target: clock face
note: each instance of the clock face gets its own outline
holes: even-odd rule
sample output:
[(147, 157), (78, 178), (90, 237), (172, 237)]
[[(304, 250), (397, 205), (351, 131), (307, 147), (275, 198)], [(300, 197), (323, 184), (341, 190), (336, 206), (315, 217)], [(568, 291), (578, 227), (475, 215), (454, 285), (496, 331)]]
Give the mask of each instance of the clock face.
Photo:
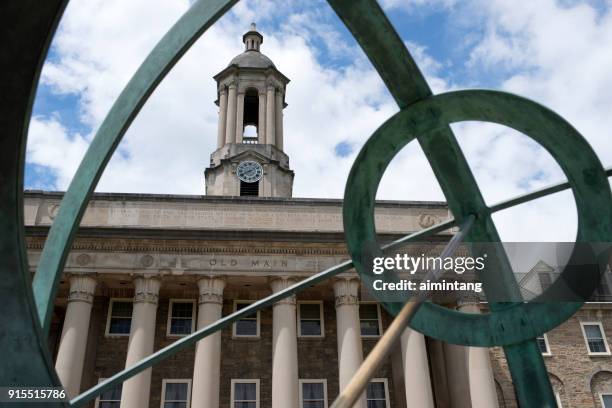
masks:
[(261, 165), (257, 162), (253, 161), (244, 161), (239, 163), (236, 170), (236, 174), (238, 178), (244, 182), (248, 183), (252, 183), (256, 182), (262, 178), (263, 173), (263, 169)]

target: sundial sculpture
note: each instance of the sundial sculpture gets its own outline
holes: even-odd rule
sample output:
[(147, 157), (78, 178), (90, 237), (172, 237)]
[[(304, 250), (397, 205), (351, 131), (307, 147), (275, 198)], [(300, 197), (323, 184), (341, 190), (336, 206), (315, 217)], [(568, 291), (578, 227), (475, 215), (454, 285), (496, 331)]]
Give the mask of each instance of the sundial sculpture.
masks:
[[(463, 238), (469, 243), (496, 243), (500, 242), (491, 213), (571, 187), (578, 211), (577, 243), (594, 244), (588, 261), (595, 263), (607, 254), (612, 236), (612, 196), (607, 178), (612, 171), (606, 171), (585, 139), (564, 119), (537, 103), (503, 92), (475, 90), (433, 95), (412, 57), (375, 0), (327, 0), (368, 56), (401, 109), (372, 135), (357, 158), (348, 179), (343, 210), (346, 239), (352, 260), (335, 266), (269, 296), (179, 340), (67, 402), (58, 402), (55, 406), (82, 406), (103, 392), (169, 356), (253, 312), (354, 267), (366, 284), (373, 278), (367, 262), (373, 255), (448, 229), (461, 227), (445, 250), (449, 254)], [(33, 282), (28, 269), (24, 238), (22, 204), (26, 135), (38, 79), (51, 40), (68, 0), (19, 0), (0, 4), (0, 19), (3, 43), (0, 52), (0, 193), (0, 297), (3, 311), (0, 315), (0, 386), (47, 386), (60, 384), (45, 344), (56, 291), (69, 249), (88, 201), (108, 161), (137, 113), (162, 79), (204, 31), (220, 18), (237, 0), (200, 0), (195, 2), (158, 43), (120, 94), (97, 132), (64, 198), (49, 234)], [(394, 315), (395, 332), (409, 321), (412, 328), (437, 339), (463, 345), (504, 348), (520, 407), (556, 407), (555, 399), (535, 337), (559, 325), (577, 310), (598, 285), (598, 272), (585, 275), (577, 268), (567, 268), (550, 288), (532, 302), (523, 303), (502, 246), (489, 259), (497, 273), (479, 276), (487, 295), (507, 296), (515, 302), (489, 302), (490, 314), (469, 315), (440, 307), (420, 297), (404, 303), (381, 302)], [(488, 207), (448, 124), (468, 120), (486, 121), (509, 126), (532, 138), (552, 154), (569, 181)], [(388, 163), (400, 149), (415, 138), (427, 156), (455, 218), (403, 238), (381, 249), (376, 241), (373, 213), (376, 188)], [(391, 327), (333, 406), (345, 407), (363, 391), (364, 379), (381, 358), (394, 331)], [(546, 302), (558, 295), (574, 300), (560, 303)]]

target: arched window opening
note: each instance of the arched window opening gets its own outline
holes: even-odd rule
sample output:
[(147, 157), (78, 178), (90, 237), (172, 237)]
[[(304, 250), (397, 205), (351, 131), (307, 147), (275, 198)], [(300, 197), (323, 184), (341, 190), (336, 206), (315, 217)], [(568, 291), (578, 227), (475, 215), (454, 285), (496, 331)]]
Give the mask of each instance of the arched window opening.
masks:
[(250, 144), (254, 144), (258, 143), (259, 129), (259, 101), (257, 89), (249, 89), (245, 92), (244, 101), (243, 121), (244, 125), (243, 132), (243, 143)]

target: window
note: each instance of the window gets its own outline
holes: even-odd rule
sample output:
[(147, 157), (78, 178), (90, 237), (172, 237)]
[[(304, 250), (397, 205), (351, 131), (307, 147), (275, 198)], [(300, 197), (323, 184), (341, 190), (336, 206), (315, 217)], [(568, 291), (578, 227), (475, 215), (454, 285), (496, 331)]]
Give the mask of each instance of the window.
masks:
[(110, 299), (106, 332), (107, 335), (118, 336), (129, 336), (130, 332), (133, 306), (132, 300), (124, 299)]
[[(121, 399), (122, 391), (122, 384), (118, 384), (111, 390), (105, 391), (96, 399), (95, 408), (119, 408)], [(102, 382), (106, 378), (100, 378), (98, 382)]]
[(372, 379), (368, 384), (366, 392), (367, 408), (390, 408), (388, 397), (388, 386), (387, 379)]
[(542, 292), (549, 288), (552, 284), (552, 280), (550, 274), (547, 272), (540, 272), (539, 271), (538, 276), (540, 283)]
[(256, 182), (249, 183), (242, 181), (240, 181), (240, 196), (258, 196), (259, 192), (259, 181), (254, 181)]
[(610, 353), (607, 342), (605, 338), (602, 325), (598, 322), (590, 323), (581, 323), (583, 333), (587, 347), (588, 353), (591, 355), (609, 355)]
[(257, 379), (244, 380), (236, 379), (231, 379), (231, 408), (259, 408), (259, 380)]
[(168, 314), (167, 333), (168, 336), (182, 336), (187, 335), (193, 332), (195, 317), (195, 301), (189, 300), (170, 300), (169, 310)]
[(162, 382), (162, 387), (161, 408), (187, 408), (190, 406), (191, 384), (191, 379), (164, 379)]
[(323, 308), (323, 303), (320, 301), (302, 301), (298, 303), (298, 318), (299, 322), (298, 329), (298, 336), (303, 337), (324, 337)]
[(547, 336), (548, 335), (544, 334), (543, 335), (536, 338), (538, 345), (539, 348), (543, 356), (549, 356), (551, 355), (550, 348), (548, 342)]
[(362, 337), (376, 337), (380, 336), (382, 331), (380, 315), (380, 309), (378, 303), (362, 303), (359, 305), (360, 327)]
[[(260, 318), (259, 311), (252, 314), (242, 318), (236, 321), (233, 325), (233, 337), (259, 337), (259, 324)], [(247, 301), (234, 301), (234, 312), (242, 309), (253, 302)]]
[(612, 394), (600, 394), (601, 404), (603, 408), (612, 408)]
[(327, 408), (327, 394), (326, 379), (299, 379), (299, 392), (300, 408)]

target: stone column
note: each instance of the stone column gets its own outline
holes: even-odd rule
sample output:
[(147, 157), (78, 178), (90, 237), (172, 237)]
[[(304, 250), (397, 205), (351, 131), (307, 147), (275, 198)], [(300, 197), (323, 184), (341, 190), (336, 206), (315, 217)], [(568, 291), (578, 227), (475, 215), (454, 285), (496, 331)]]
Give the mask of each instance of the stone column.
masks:
[(266, 139), (265, 143), (275, 145), (275, 87), (272, 85), (268, 85), (267, 89), (266, 104)]
[(276, 93), (276, 111), (275, 116), (276, 138), (276, 147), (281, 150), (283, 149), (283, 95), (280, 89)]
[(237, 85), (234, 83), (230, 83), (228, 87), (227, 121), (226, 124), (225, 142), (226, 144), (231, 143), (235, 143), (236, 138), (236, 127), (237, 105)]
[[(221, 332), (219, 331), (199, 341), (196, 346), (192, 391), (191, 406), (201, 408), (215, 408), (219, 407), (221, 339)], [(221, 318), (222, 312), (223, 290), (225, 286), (224, 278), (217, 277), (205, 277), (198, 280), (199, 294), (198, 325), (198, 329), (205, 327)]]
[(468, 371), (468, 360), (467, 347), (448, 343), (443, 343), (443, 347), (445, 360), (448, 390), (452, 408), (472, 408), (471, 401)]
[(55, 367), (62, 384), (70, 397), (74, 397), (79, 394), (86, 350), (91, 312), (96, 284), (95, 278), (90, 275), (71, 275), (69, 279), (70, 285), (67, 308)]
[(402, 362), (405, 382), (406, 408), (434, 408), (434, 403), (433, 398), (427, 353), (424, 336), (420, 333), (407, 327), (401, 335), (401, 340)]
[[(131, 366), (153, 352), (154, 344), (156, 316), (160, 280), (155, 277), (140, 276), (134, 279), (135, 292), (131, 326), (126, 361), (126, 368)], [(150, 368), (124, 382), (120, 408), (148, 408), (151, 382), (151, 370)]]
[(227, 90), (225, 87), (221, 87), (219, 94), (219, 116), (218, 129), (217, 144), (217, 148), (221, 148), (225, 143), (225, 135), (227, 119)]
[[(273, 350), (272, 373), (272, 408), (299, 408), (299, 392), (297, 344), (296, 307), (295, 295), (273, 304)], [(270, 284), (274, 293), (291, 286), (297, 280), (286, 277), (275, 277), (270, 279)]]
[[(357, 278), (339, 278), (334, 283), (335, 304), (336, 308), (337, 331), (339, 374), (339, 388), (341, 392), (346, 386), (363, 361), (363, 354), (360, 330), (358, 297), (359, 281)], [(366, 408), (365, 393), (352, 408)]]
[(266, 94), (262, 91), (258, 91), (258, 143), (265, 143), (266, 137)]
[[(498, 408), (498, 402), (495, 384), (488, 348), (478, 347), (467, 347), (468, 359), (468, 374), (471, 399), (471, 407), (476, 408)], [(458, 303), (458, 310), (465, 313), (481, 313), (478, 303), (478, 299), (470, 298), (465, 299), (460, 299)]]
[(242, 143), (242, 141), (244, 130), (243, 117), (244, 119), (244, 99), (245, 95), (244, 91), (237, 92), (237, 104), (236, 127), (236, 143)]

